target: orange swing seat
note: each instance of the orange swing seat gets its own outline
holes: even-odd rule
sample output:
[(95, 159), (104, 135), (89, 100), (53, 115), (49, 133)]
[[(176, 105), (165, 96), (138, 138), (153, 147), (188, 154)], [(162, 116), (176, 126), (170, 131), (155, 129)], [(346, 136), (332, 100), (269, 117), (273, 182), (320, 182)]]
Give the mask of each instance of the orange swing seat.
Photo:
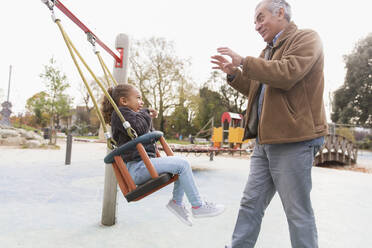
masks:
[[(163, 136), (163, 133), (159, 131), (153, 131), (136, 138), (115, 149), (104, 158), (104, 162), (108, 164), (111, 163), (119, 186), (124, 196), (128, 202), (137, 201), (153, 193), (178, 179), (178, 175), (174, 175), (170, 173), (163, 173), (159, 175), (152, 164), (148, 155), (144, 148), (143, 144), (155, 143), (159, 140), (167, 156), (173, 156), (173, 152), (166, 142)], [(151, 179), (140, 185), (136, 185), (127, 168), (125, 163), (122, 158), (122, 155), (128, 150), (134, 149), (133, 148), (137, 149), (151, 176)], [(160, 157), (160, 153), (156, 150), (157, 157)]]

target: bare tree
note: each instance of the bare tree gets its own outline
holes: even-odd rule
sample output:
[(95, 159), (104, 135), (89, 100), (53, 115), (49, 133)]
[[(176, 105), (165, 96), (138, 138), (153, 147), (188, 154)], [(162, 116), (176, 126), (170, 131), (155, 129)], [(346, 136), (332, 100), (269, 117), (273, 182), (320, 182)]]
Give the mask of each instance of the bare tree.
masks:
[(206, 86), (210, 89), (219, 93), (221, 96), (223, 100), (222, 104), (225, 105), (226, 109), (231, 112), (238, 113), (242, 113), (245, 109), (247, 102), (247, 101), (246, 97), (237, 91), (227, 84), (226, 79), (226, 75), (218, 71), (213, 71), (205, 85)]
[(164, 119), (165, 115), (170, 113), (179, 102), (180, 88), (180, 83), (189, 82), (190, 78), (187, 69), (190, 64), (189, 60), (179, 58), (175, 53), (174, 47), (173, 43), (168, 41), (163, 38), (156, 38), (154, 37), (147, 40), (136, 41), (132, 42), (130, 61), (131, 73), (129, 82), (137, 86), (141, 92), (145, 104), (158, 110), (159, 115), (156, 123), (160, 130), (164, 131)]

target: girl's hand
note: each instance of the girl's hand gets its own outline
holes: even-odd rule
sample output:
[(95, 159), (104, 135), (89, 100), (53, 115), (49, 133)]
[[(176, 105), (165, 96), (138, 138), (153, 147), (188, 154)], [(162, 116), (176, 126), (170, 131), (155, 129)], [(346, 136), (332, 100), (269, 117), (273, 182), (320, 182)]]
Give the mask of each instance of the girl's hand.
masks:
[(151, 118), (155, 118), (159, 115), (158, 114), (157, 110), (151, 108), (147, 109), (149, 110)]

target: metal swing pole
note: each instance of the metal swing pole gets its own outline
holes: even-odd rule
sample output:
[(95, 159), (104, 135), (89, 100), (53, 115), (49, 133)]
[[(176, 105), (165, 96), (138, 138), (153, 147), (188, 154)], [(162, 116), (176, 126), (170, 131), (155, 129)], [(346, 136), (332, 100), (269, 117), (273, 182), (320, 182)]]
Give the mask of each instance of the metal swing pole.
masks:
[[(115, 224), (117, 192), (117, 182), (112, 165), (113, 164), (106, 164), (105, 167), (104, 193), (103, 198), (103, 204), (101, 222), (103, 225), (110, 226)], [(117, 67), (114, 63), (113, 70), (113, 75), (116, 81), (120, 84), (127, 83), (128, 79), (128, 72), (129, 50), (129, 40), (128, 35), (124, 34), (120, 34), (116, 36), (115, 48), (123, 53), (123, 67)], [(111, 152), (108, 148), (107, 150), (107, 154)]]

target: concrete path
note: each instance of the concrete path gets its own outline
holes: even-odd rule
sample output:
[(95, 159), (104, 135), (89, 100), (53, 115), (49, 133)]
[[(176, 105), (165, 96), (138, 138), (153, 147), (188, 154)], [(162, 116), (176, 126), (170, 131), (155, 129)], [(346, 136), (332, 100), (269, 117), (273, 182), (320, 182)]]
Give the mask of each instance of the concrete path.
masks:
[[(65, 144), (61, 143), (61, 150), (12, 149), (0, 147), (0, 247), (13, 248), (87, 247), (92, 248), (98, 247), (153, 248), (186, 248), (194, 247), (221, 248), (230, 241), (238, 211), (240, 198), (249, 172), (249, 160), (236, 157), (223, 157), (217, 156), (212, 163), (205, 154), (199, 157), (187, 156), (193, 167), (196, 180), (202, 195), (213, 201), (225, 204), (228, 210), (222, 215), (214, 218), (194, 220), (194, 226), (190, 228), (178, 221), (165, 207), (171, 195), (172, 187), (168, 187), (136, 203), (127, 204), (119, 191), (117, 210), (117, 224), (111, 227), (107, 227), (100, 225), (103, 192), (105, 144), (74, 142), (72, 152), (72, 165), (64, 166), (65, 154)], [(312, 197), (317, 220), (319, 236), (319, 246), (329, 248), (372, 247), (372, 174), (321, 168), (314, 168)], [(256, 248), (290, 248), (288, 229), (285, 216), (277, 194), (268, 208), (263, 222), (259, 239)]]

